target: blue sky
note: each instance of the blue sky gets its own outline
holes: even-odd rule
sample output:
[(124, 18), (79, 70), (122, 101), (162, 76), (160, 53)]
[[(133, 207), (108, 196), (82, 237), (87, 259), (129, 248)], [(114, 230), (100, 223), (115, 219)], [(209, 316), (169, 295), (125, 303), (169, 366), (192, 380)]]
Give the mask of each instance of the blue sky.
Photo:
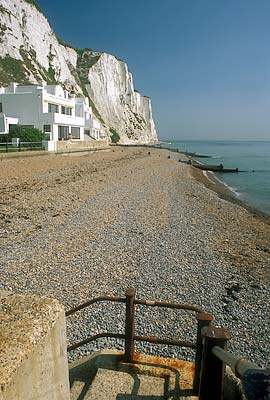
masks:
[(160, 138), (193, 139), (211, 139), (270, 140), (270, 0), (99, 0), (38, 0), (39, 5), (47, 16), (57, 35), (67, 42), (81, 48), (88, 47), (113, 54), (127, 62), (134, 77), (135, 86), (142, 94), (151, 96), (154, 116)]

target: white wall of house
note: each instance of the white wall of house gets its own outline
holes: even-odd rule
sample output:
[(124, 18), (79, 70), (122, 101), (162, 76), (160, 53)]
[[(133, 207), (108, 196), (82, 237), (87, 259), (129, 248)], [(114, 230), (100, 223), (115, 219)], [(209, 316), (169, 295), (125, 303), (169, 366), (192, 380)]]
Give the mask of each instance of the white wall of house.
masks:
[(0, 134), (6, 134), (8, 133), (9, 125), (11, 124), (15, 125), (18, 124), (18, 118), (14, 118), (6, 117), (6, 115), (2, 113), (0, 113)]
[(92, 137), (96, 139), (97, 140), (101, 139), (100, 138), (100, 131), (101, 125), (100, 127), (100, 122), (98, 121), (94, 118), (93, 117), (92, 130)]
[[(42, 100), (39, 92), (40, 97), (38, 97), (38, 93), (36, 90), (32, 93), (28, 91), (26, 87), (20, 87), (21, 90), (18, 93), (7, 91), (2, 94), (0, 90), (0, 101), (2, 104), (2, 111), (7, 115), (13, 117), (18, 118), (21, 125), (34, 125), (39, 128), (39, 115), (41, 114)], [(36, 87), (33, 88), (36, 89)]]
[(44, 84), (38, 85), (20, 86), (13, 82), (9, 87), (4, 88), (0, 88), (0, 101), (2, 108), (2, 112), (10, 116), (18, 119), (20, 125), (31, 125), (47, 133), (50, 141), (56, 141), (65, 139), (84, 140), (84, 132), (87, 128), (97, 140), (100, 138), (100, 123), (94, 119), (88, 99), (83, 97), (79, 98), (71, 97), (68, 92), (58, 85), (48, 85)]

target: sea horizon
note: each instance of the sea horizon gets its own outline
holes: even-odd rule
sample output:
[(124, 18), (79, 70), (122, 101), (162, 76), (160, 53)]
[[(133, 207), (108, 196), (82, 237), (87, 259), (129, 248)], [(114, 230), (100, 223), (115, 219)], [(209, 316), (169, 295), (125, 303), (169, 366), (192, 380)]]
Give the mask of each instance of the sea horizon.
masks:
[(239, 139), (184, 139), (166, 138), (167, 139), (162, 138), (158, 140), (160, 141), (158, 142), (166, 142), (164, 143), (173, 142), (270, 142), (270, 138), (269, 140), (263, 139), (245, 139), (247, 140)]

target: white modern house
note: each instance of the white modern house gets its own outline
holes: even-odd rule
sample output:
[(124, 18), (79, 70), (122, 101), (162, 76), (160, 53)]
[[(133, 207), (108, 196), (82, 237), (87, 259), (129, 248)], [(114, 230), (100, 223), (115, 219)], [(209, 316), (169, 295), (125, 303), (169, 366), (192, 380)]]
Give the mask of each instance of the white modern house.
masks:
[(88, 98), (83, 97), (77, 98), (70, 94), (59, 85), (48, 85), (45, 83), (26, 86), (21, 86), (16, 83), (11, 83), (9, 87), (0, 87), (0, 113), (3, 120), (10, 121), (10, 125), (15, 122), (23, 126), (38, 128), (47, 134), (48, 145), (49, 149), (53, 149), (55, 142), (62, 140), (85, 141), (85, 134), (90, 138), (100, 140), (100, 123), (93, 116), (92, 110), (89, 104)]

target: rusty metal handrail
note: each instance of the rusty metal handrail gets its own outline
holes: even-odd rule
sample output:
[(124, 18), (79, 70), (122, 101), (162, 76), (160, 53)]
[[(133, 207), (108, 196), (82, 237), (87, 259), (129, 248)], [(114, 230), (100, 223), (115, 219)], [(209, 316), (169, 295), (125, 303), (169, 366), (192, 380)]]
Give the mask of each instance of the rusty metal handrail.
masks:
[[(189, 311), (193, 311), (204, 318), (210, 315), (205, 313), (200, 307), (187, 304), (153, 301), (141, 299), (135, 299), (135, 289), (130, 289), (126, 292), (126, 296), (125, 298), (113, 296), (100, 296), (89, 300), (67, 311), (64, 315), (69, 316), (93, 304), (104, 301), (116, 302), (129, 304), (131, 300), (133, 304), (133, 309), (135, 305), (143, 305), (147, 306), (168, 308), (175, 309), (180, 309)], [(196, 343), (171, 339), (161, 338), (146, 336), (138, 336), (133, 333), (133, 341), (142, 341), (159, 344), (177, 345), (196, 349)], [(131, 335), (104, 332), (99, 334), (94, 335), (86, 339), (76, 343), (68, 347), (68, 351), (73, 350), (83, 345), (100, 338), (107, 338), (105, 337), (118, 338), (128, 340), (127, 336)], [(126, 320), (126, 332), (131, 318), (134, 324), (134, 308)], [(210, 321), (211, 321), (213, 317), (209, 318), (205, 318)], [(197, 318), (198, 322), (199, 318)]]
[[(200, 307), (187, 304), (174, 303), (153, 301), (141, 299), (135, 299), (133, 304), (139, 305), (143, 305), (147, 306), (156, 307), (176, 309), (181, 309), (189, 311), (193, 311), (199, 313), (204, 313), (204, 312)], [(103, 301), (108, 301), (115, 302), (126, 303), (126, 298), (117, 297), (113, 296), (101, 296), (89, 300), (71, 309), (64, 314), (67, 316), (71, 315), (76, 312), (88, 307), (89, 306), (95, 303)]]
[(193, 311), (199, 313), (204, 313), (204, 312), (200, 307), (187, 304), (172, 303), (166, 302), (161, 302), (145, 300), (135, 299), (134, 303), (140, 305), (151, 306), (155, 307), (155, 306), (164, 308), (179, 309), (190, 311)]
[[(134, 341), (141, 341), (158, 344), (179, 346), (196, 349), (195, 362), (195, 367), (194, 380), (193, 384), (195, 393), (198, 393), (200, 380), (200, 375), (202, 355), (203, 346), (202, 345), (202, 336), (201, 334), (202, 328), (209, 326), (213, 319), (212, 315), (205, 313), (200, 307), (192, 305), (166, 302), (152, 301), (135, 298), (136, 289), (128, 289), (125, 294), (126, 298), (111, 296), (102, 296), (91, 299), (73, 308), (66, 312), (66, 316), (69, 316), (95, 303), (105, 301), (117, 302), (126, 304), (125, 334), (111, 333), (106, 332), (97, 334), (69, 346), (67, 350), (70, 351), (100, 338), (116, 338), (125, 340), (125, 352), (123, 357), (125, 362), (133, 363), (134, 357)], [(135, 314), (135, 305), (141, 305), (155, 307), (159, 307), (191, 311), (196, 313), (197, 325), (197, 332), (196, 343), (186, 341), (146, 336), (141, 336), (135, 335), (135, 322), (134, 318)]]
[[(134, 305), (143, 305), (147, 306), (156, 307), (176, 309), (180, 309), (189, 311), (193, 311), (200, 314), (204, 314), (203, 310), (200, 307), (187, 304), (174, 303), (154, 301), (150, 300), (139, 299), (135, 299), (135, 292), (133, 302)], [(143, 341), (151, 343), (170, 345), (174, 345), (196, 349), (196, 343), (171, 339), (162, 338), (146, 336), (138, 336), (133, 334), (133, 340), (139, 341)], [(67, 316), (69, 316), (96, 303), (106, 301), (123, 303), (127, 303), (128, 293), (129, 291), (126, 292), (127, 297), (125, 298), (113, 296), (100, 296), (89, 300), (71, 309), (64, 314)], [(123, 334), (111, 333), (105, 332), (100, 333), (89, 337), (68, 347), (67, 350), (71, 351), (81, 346), (89, 343), (100, 338), (115, 338), (126, 339), (130, 335)], [(128, 325), (131, 315), (126, 322)], [(131, 297), (133, 297), (133, 292), (131, 288)], [(133, 312), (133, 319), (134, 317), (134, 310)]]
[(71, 315), (78, 311), (83, 309), (93, 304), (98, 302), (105, 301), (120, 302), (124, 303), (126, 302), (126, 298), (117, 297), (113, 296), (101, 296), (89, 300), (71, 309), (64, 314), (67, 316)]
[[(152, 343), (168, 345), (176, 345), (184, 347), (196, 349), (196, 343), (191, 342), (187, 341), (183, 341), (171, 339), (161, 338), (146, 336), (140, 336), (134, 335), (134, 340), (137, 341), (142, 341)], [(67, 350), (68, 352), (74, 350), (79, 347), (81, 346), (89, 343), (100, 338), (113, 338), (126, 339), (126, 335), (124, 334), (108, 333), (99, 333), (81, 341), (74, 344), (68, 347)]]
[[(186, 304), (163, 302), (152, 301), (141, 299), (134, 299), (134, 305), (143, 305), (147, 306), (168, 308), (175, 309), (180, 309), (197, 312), (198, 313), (203, 313), (202, 309), (196, 306)], [(153, 337), (145, 336), (139, 336), (133, 335), (133, 339), (137, 341), (142, 341), (154, 343), (158, 344), (175, 345), (191, 348), (196, 348), (196, 344), (188, 341), (183, 341), (171, 339)], [(91, 305), (99, 302), (106, 301), (125, 303), (127, 302), (127, 298), (118, 297), (114, 296), (100, 296), (89, 300), (71, 309), (64, 314), (67, 316), (69, 316), (81, 310), (86, 308)], [(127, 335), (123, 334), (109, 333), (106, 332), (94, 335), (87, 338), (68, 347), (67, 350), (71, 351), (81, 346), (91, 342), (100, 338), (115, 338), (126, 339)]]
[(89, 343), (100, 338), (116, 338), (125, 339), (125, 335), (124, 334), (108, 333), (99, 333), (81, 341), (74, 344), (70, 346), (68, 346), (67, 350), (68, 352), (74, 350), (79, 347), (81, 346)]

